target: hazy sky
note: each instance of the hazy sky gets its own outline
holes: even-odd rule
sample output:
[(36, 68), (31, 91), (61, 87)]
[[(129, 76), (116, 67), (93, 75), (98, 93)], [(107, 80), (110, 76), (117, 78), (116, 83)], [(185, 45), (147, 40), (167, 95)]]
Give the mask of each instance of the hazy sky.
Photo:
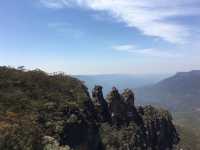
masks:
[(186, 71), (194, 69), (200, 69), (200, 0), (2, 0), (0, 7), (0, 65), (20, 66), (23, 65), (29, 68), (41, 68), (48, 72), (63, 71), (69, 74), (103, 74), (120, 73), (124, 74), (169, 73), (173, 73), (179, 71)]

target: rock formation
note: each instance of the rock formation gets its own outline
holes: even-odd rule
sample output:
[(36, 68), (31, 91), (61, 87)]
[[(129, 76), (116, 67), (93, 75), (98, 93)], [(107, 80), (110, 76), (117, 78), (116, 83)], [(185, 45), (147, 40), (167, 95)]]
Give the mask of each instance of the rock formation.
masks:
[(135, 106), (135, 96), (133, 92), (131, 91), (133, 90), (127, 89), (126, 88), (122, 94), (123, 99), (126, 105), (126, 109), (127, 115), (128, 120), (135, 120), (133, 119), (137, 120), (135, 119), (139, 116), (137, 116), (137, 112)]
[(103, 96), (102, 87), (97, 85), (96, 85), (93, 90), (92, 93), (93, 101), (96, 108), (97, 114), (98, 114), (98, 118), (99, 120), (104, 122), (106, 121), (110, 121), (111, 117), (110, 119), (110, 114), (107, 102), (106, 101)]
[(109, 109), (111, 114), (112, 120), (112, 122), (113, 124), (118, 126), (119, 127), (124, 124), (126, 124), (127, 120), (127, 110), (125, 102), (124, 102), (122, 97), (119, 93), (117, 89), (114, 87), (113, 87), (111, 92), (108, 94), (107, 99), (109, 103)]

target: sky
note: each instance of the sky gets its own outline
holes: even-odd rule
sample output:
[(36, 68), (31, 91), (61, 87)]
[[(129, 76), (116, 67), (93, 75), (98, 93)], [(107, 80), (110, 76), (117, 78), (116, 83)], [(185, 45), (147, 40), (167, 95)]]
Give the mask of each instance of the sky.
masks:
[(173, 73), (181, 71), (200, 70), (200, 0), (101, 0), (6, 0), (2, 0), (0, 7), (0, 66), (7, 65), (14, 67), (24, 66), (28, 69), (39, 68), (48, 72), (53, 72), (62, 71), (66, 73), (75, 75), (80, 74), (158, 74)]

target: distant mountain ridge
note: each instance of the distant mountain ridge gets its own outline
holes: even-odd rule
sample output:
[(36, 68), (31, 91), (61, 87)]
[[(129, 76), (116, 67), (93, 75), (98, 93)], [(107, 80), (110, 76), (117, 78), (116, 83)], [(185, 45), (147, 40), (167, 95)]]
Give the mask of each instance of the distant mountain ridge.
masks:
[(146, 99), (153, 102), (159, 103), (172, 108), (173, 109), (177, 109), (177, 105), (179, 109), (196, 109), (200, 108), (200, 70), (193, 70), (189, 72), (181, 72), (177, 73), (173, 76), (168, 78), (161, 81), (156, 84), (142, 88), (137, 89), (138, 99), (142, 100)]
[(85, 82), (86, 85), (89, 89), (90, 90), (92, 89), (94, 85), (101, 85), (104, 87), (103, 91), (105, 92), (103, 93), (108, 93), (113, 86), (114, 86), (118, 87), (120, 91), (126, 88), (134, 89), (137, 88), (145, 86), (154, 84), (165, 78), (169, 76), (168, 74), (154, 75), (136, 75), (118, 74), (103, 74), (101, 75), (80, 75), (74, 76), (77, 78)]

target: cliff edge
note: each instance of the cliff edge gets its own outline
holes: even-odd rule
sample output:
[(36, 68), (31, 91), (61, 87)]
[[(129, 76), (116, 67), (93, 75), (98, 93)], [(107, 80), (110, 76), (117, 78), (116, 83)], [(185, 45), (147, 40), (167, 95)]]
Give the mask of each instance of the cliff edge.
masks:
[(135, 96), (133, 91), (126, 89), (123, 93), (119, 93), (116, 87), (113, 88), (106, 98), (104, 97), (101, 86), (95, 86), (91, 96), (82, 82), (77, 79), (61, 73), (56, 73), (50, 75), (40, 70), (25, 71), (25, 70), (6, 67), (0, 67), (0, 149), (5, 150), (171, 150), (175, 148), (179, 141), (179, 137), (169, 112), (165, 110), (155, 108), (151, 106), (135, 106)]

